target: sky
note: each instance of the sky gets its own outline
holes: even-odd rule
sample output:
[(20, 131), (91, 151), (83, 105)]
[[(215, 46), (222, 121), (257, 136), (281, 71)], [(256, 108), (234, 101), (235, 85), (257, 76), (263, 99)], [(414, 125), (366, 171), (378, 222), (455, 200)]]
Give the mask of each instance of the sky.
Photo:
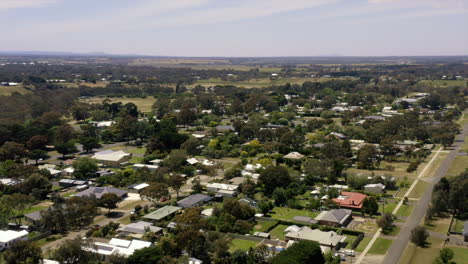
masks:
[(94, 52), (103, 52), (111, 54), (130, 54), (164, 56), (254, 57), (301, 56), (383, 56), (468, 55), (468, 0), (0, 0), (0, 51), (40, 51), (85, 53)]

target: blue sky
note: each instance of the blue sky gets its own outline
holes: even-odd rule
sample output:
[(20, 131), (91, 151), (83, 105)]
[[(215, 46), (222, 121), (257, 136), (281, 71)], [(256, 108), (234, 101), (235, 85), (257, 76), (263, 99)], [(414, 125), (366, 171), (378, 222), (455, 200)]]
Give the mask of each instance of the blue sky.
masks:
[(361, 56), (416, 55), (468, 55), (468, 0), (0, 0), (0, 51), (42, 51), (103, 52), (115, 54), (165, 55), (170, 56), (312, 56), (335, 55)]

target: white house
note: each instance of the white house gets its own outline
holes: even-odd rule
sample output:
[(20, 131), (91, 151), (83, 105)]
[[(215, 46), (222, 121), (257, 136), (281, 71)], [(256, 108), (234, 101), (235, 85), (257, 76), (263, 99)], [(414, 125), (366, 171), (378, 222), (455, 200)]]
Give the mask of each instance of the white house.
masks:
[(137, 250), (149, 247), (153, 245), (151, 242), (133, 239), (134, 240), (127, 240), (112, 238), (108, 243), (98, 242), (93, 243), (94, 247), (89, 248), (89, 247), (83, 248), (86, 250), (97, 253), (105, 258), (113, 254), (118, 254), (127, 257), (133, 254)]
[(208, 192), (216, 192), (216, 196), (219, 197), (234, 197), (237, 193), (239, 187), (240, 186), (231, 184), (215, 183), (211, 183), (206, 186)]
[(128, 161), (132, 155), (121, 150), (119, 151), (105, 150), (107, 151), (103, 151), (95, 153), (92, 157), (92, 158), (97, 160), (98, 163), (101, 163), (107, 166), (116, 167), (118, 167), (123, 163)]
[(18, 241), (23, 241), (28, 239), (27, 237), (29, 233), (28, 231), (24, 230), (19, 231), (9, 230), (3, 231), (5, 230), (0, 230), (0, 251), (9, 247), (13, 242)]
[(385, 185), (381, 184), (383, 183), (378, 183), (376, 184), (368, 184), (364, 186), (364, 190), (367, 192), (377, 193), (381, 193), (385, 192)]

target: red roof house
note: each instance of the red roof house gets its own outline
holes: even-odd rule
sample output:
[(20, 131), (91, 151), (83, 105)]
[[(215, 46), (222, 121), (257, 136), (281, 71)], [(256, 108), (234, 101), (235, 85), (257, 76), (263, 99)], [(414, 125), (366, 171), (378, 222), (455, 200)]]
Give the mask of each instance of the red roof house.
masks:
[(363, 201), (366, 199), (367, 195), (361, 193), (351, 192), (341, 192), (341, 193), (337, 198), (331, 199), (336, 203), (337, 203), (340, 207), (354, 209), (361, 209), (363, 205)]

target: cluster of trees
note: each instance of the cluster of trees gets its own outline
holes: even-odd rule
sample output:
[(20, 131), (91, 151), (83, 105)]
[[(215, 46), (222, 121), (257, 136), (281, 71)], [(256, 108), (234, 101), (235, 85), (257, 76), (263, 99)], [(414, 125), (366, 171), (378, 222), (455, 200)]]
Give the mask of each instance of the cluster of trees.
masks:
[(440, 180), (435, 186), (433, 192), (431, 205), (428, 209), (426, 216), (429, 221), (433, 216), (442, 214), (446, 213), (450, 213), (457, 217), (462, 217), (468, 215), (468, 206), (466, 202), (468, 198), (468, 172), (463, 172), (457, 176), (450, 178), (445, 177)]

